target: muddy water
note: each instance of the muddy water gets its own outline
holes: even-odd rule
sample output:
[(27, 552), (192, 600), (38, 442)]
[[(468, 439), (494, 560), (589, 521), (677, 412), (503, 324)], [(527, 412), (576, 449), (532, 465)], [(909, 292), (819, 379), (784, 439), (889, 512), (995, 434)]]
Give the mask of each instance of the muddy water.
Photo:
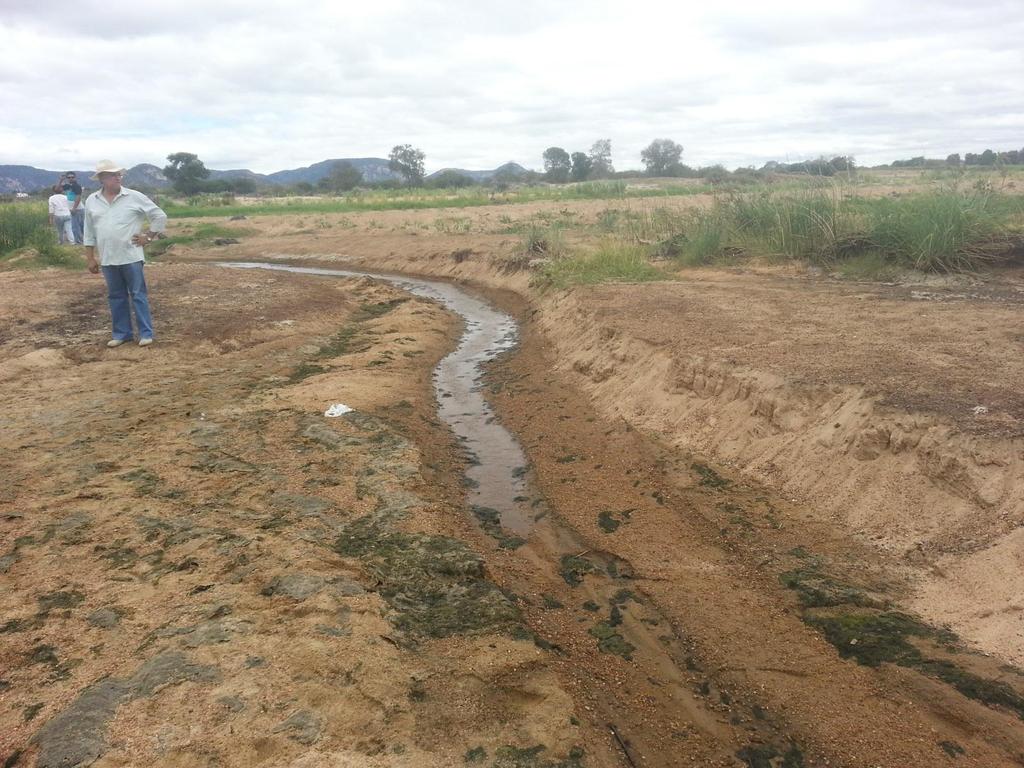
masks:
[(272, 264), (231, 262), (220, 265), (233, 268), (278, 270), (297, 273), (341, 277), (366, 277), (386, 281), (414, 295), (438, 301), (463, 319), (464, 329), (457, 347), (438, 364), (433, 376), (439, 415), (455, 434), (466, 452), (470, 465), (467, 471), (468, 501), (472, 507), (485, 513), (489, 510), (497, 512), (501, 527), (523, 538), (531, 532), (534, 511), (526, 504), (525, 456), (517, 441), (496, 419), (482, 392), (483, 366), (516, 344), (518, 329), (513, 318), (450, 284), (401, 276), (346, 270), (311, 268)]

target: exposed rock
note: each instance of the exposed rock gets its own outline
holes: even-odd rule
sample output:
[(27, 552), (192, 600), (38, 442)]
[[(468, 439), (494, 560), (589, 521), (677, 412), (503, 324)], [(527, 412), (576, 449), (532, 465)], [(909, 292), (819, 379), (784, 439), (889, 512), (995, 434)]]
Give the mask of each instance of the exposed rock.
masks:
[(305, 574), (286, 574), (275, 578), (260, 592), (265, 596), (282, 595), (300, 601), (304, 600), (320, 591), (326, 583), (324, 578), (318, 576)]
[(230, 711), (236, 713), (243, 711), (246, 706), (245, 702), (240, 698), (236, 696), (223, 696), (217, 699), (216, 701)]
[(329, 501), (316, 497), (307, 496), (288, 492), (279, 491), (272, 494), (269, 500), (271, 506), (277, 509), (296, 512), (303, 516), (320, 514), (330, 509), (332, 505)]
[(130, 681), (133, 698), (146, 697), (165, 686), (188, 681), (212, 682), (218, 678), (216, 670), (212, 667), (191, 663), (186, 655), (177, 651), (166, 651), (152, 658), (139, 669)]
[(100, 628), (111, 628), (115, 626), (120, 622), (122, 615), (119, 609), (104, 607), (92, 612), (87, 618), (90, 625)]
[(331, 581), (331, 590), (337, 597), (350, 597), (365, 594), (366, 591), (362, 585), (352, 580), (343, 578), (338, 578)]
[(284, 733), (290, 738), (304, 745), (311, 745), (319, 738), (322, 727), (321, 721), (312, 713), (307, 710), (300, 710), (273, 729), (273, 733)]
[(130, 683), (122, 680), (108, 679), (99, 682), (84, 690), (72, 704), (45, 724), (32, 739), (40, 747), (36, 764), (37, 768), (67, 768), (91, 763), (103, 753), (106, 747), (105, 734), (108, 723), (120, 705), (128, 699), (131, 689)]
[(35, 734), (32, 741), (40, 746), (36, 764), (37, 768), (68, 768), (90, 764), (106, 750), (106, 728), (119, 706), (129, 700), (149, 696), (163, 687), (187, 681), (213, 681), (218, 677), (215, 668), (191, 663), (183, 653), (171, 651), (159, 654), (149, 660), (128, 680), (109, 678), (98, 682), (84, 689), (71, 705), (51, 719)]
[(0, 573), (6, 573), (20, 558), (19, 553), (15, 550), (8, 554), (0, 557)]
[(73, 590), (68, 591), (58, 591), (41, 596), (37, 598), (40, 613), (45, 614), (56, 609), (68, 609), (78, 606), (84, 599), (84, 595), (80, 592)]

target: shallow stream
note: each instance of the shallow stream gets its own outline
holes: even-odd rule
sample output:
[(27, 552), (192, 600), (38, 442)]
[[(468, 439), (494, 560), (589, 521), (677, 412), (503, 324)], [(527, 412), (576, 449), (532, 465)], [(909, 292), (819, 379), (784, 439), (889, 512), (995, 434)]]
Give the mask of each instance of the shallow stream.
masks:
[(464, 329), (456, 348), (440, 361), (433, 374), (434, 385), (440, 417), (454, 432), (466, 452), (469, 464), (466, 476), (469, 505), (479, 513), (497, 512), (501, 528), (522, 537), (528, 536), (532, 527), (533, 513), (526, 499), (525, 456), (517, 441), (496, 419), (482, 392), (483, 366), (515, 345), (518, 339), (516, 322), (512, 317), (448, 283), (409, 277), (349, 270), (326, 269), (251, 262), (225, 262), (221, 266), (244, 269), (261, 269), (337, 277), (367, 277), (388, 282), (414, 295), (435, 300), (462, 318)]
[[(484, 530), (530, 565), (512, 588), (516, 592), (546, 594), (569, 588), (575, 604), (553, 603), (548, 609), (564, 612), (566, 626), (597, 622), (586, 636), (603, 652), (620, 654), (634, 663), (623, 669), (613, 692), (599, 686), (592, 701), (599, 709), (619, 749), (632, 766), (642, 747), (631, 745), (629, 733), (642, 744), (664, 724), (680, 718), (714, 743), (729, 744), (736, 736), (718, 708), (708, 705), (713, 692), (709, 674), (696, 661), (690, 646), (653, 601), (642, 593), (629, 562), (590, 543), (551, 511), (531, 486), (525, 453), (511, 433), (499, 424), (483, 393), (484, 365), (517, 344), (519, 331), (513, 318), (446, 282), (360, 271), (298, 267), (274, 264), (231, 262), (221, 266), (342, 277), (367, 277), (385, 281), (413, 294), (437, 301), (464, 319), (464, 329), (456, 348), (438, 363), (433, 375), (439, 415), (451, 427), (470, 459), (466, 474), (467, 500)], [(771, 743), (777, 736), (771, 724), (750, 714), (746, 728), (760, 733), (759, 743)], [(658, 716), (651, 721), (647, 710), (632, 712), (632, 700), (639, 690)], [(590, 611), (609, 610), (608, 620)], [(674, 754), (663, 764), (676, 765)]]

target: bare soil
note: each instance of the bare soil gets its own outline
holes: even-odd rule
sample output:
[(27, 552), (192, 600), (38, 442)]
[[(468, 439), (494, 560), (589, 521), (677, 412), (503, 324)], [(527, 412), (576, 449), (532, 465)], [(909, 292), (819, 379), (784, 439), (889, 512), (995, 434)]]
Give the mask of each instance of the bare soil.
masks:
[[(1024, 578), (1019, 323), (1023, 285), (1017, 273), (915, 286), (840, 283), (819, 274), (780, 269), (687, 272), (666, 283), (537, 293), (516, 256), (515, 226), (541, 214), (576, 221), (578, 241), (612, 203), (594, 202), (338, 216), (265, 217), (243, 222), (261, 233), (226, 248), (177, 247), (148, 271), (159, 342), (110, 350), (102, 283), (90, 275), (54, 271), (0, 274), (0, 394), (4, 415), (0, 461), (0, 756), (8, 765), (591, 766), (1007, 766), (1024, 764), (1024, 677)], [(436, 418), (430, 371), (456, 340), (460, 325), (440, 308), (377, 282), (225, 270), (205, 262), (289, 259), (452, 278), (478, 289), (522, 319), (522, 344), (489, 375), (489, 396), (528, 454), (534, 491), (548, 514), (519, 549), (501, 549), (463, 508), (463, 453)], [(356, 408), (350, 417), (326, 419), (322, 410), (339, 401)]]

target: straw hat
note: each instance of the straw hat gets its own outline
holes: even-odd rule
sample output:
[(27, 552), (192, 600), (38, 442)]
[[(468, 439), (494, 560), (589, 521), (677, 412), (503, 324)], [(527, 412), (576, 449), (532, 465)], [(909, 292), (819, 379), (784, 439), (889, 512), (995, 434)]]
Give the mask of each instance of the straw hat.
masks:
[(90, 177), (93, 180), (99, 180), (99, 174), (104, 173), (118, 173), (126, 170), (111, 160), (102, 160), (97, 163), (94, 175)]

